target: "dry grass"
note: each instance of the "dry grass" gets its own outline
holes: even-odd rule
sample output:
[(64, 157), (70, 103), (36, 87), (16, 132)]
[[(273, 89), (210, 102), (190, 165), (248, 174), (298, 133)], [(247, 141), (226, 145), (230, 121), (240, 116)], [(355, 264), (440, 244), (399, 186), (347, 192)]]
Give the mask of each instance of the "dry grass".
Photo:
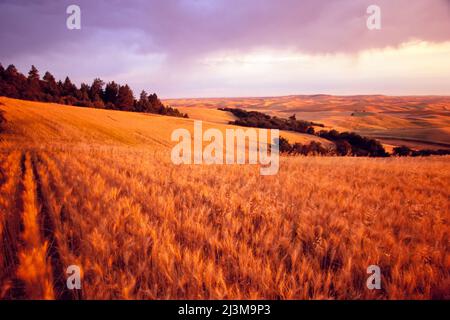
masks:
[[(63, 108), (29, 103), (23, 115), (19, 106), (9, 105), (5, 107), (8, 124), (0, 155), (2, 172), (0, 202), (3, 229), (2, 250), (12, 253), (2, 263), (9, 267), (0, 271), (0, 291), (4, 298), (38, 298), (63, 297), (62, 287), (58, 283), (68, 265), (77, 264), (83, 269), (81, 298), (87, 299), (204, 299), (427, 299), (450, 298), (449, 269), (450, 158), (446, 157), (435, 158), (381, 159), (298, 157), (282, 157), (279, 174), (275, 176), (260, 176), (258, 166), (174, 166), (170, 161), (170, 118), (136, 115), (99, 110)], [(377, 264), (382, 270), (382, 290), (372, 292), (365, 287), (367, 266)], [(28, 270), (41, 266), (35, 283), (30, 282)], [(133, 138), (137, 126), (146, 138)], [(18, 221), (22, 221), (24, 230), (14, 229)], [(134, 124), (119, 120), (122, 114)], [(147, 143), (154, 130), (156, 140)], [(106, 129), (110, 126), (117, 138)]]

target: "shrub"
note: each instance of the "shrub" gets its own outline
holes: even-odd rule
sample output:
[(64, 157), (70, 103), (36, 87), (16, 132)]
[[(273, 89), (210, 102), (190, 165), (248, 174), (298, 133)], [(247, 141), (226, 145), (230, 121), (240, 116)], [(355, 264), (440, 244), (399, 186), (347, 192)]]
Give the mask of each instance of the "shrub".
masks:
[(294, 143), (292, 146), (287, 139), (283, 137), (279, 137), (279, 149), (281, 153), (289, 154), (294, 155), (326, 155), (331, 153), (326, 149), (320, 142), (312, 141), (308, 144)]
[(239, 119), (238, 120), (229, 122), (231, 124), (238, 125), (248, 127), (253, 127), (271, 129), (287, 130), (302, 133), (314, 134), (314, 130), (313, 126), (322, 126), (324, 125), (311, 122), (296, 119), (295, 115), (285, 119), (277, 117), (272, 117), (266, 114), (260, 112), (254, 111), (248, 111), (236, 108), (219, 108), (219, 110), (224, 111), (230, 112)]
[(348, 141), (344, 140), (338, 140), (335, 142), (336, 150), (336, 154), (340, 156), (347, 156), (352, 154), (352, 146)]
[(326, 131), (322, 130), (317, 134), (321, 137), (329, 140), (335, 142), (337, 151), (339, 152), (347, 151), (343, 149), (349, 147), (343, 145), (344, 141), (351, 146), (351, 154), (357, 156), (384, 157), (389, 156), (380, 142), (374, 139), (363, 137), (353, 132), (346, 132), (340, 133), (335, 130)]
[(396, 156), (408, 156), (412, 155), (413, 150), (406, 146), (401, 146), (399, 147), (395, 147), (393, 150), (393, 155)]
[(450, 150), (446, 149), (431, 150), (428, 149), (424, 150), (412, 151), (412, 154), (410, 154), (414, 157), (421, 156), (429, 156), (436, 155), (441, 156), (446, 155), (450, 155)]

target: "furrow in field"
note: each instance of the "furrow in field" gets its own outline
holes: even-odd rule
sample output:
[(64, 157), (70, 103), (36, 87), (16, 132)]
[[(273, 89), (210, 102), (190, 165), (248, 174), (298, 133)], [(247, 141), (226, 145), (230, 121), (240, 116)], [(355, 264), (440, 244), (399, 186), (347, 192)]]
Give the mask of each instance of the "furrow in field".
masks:
[(25, 160), (24, 185), (24, 190), (22, 195), (23, 203), (23, 231), (21, 234), (22, 242), (19, 247), (17, 277), (24, 283), (25, 299), (55, 299), (53, 284), (51, 265), (47, 258), (47, 252), (49, 244), (43, 237), (41, 233), (40, 223), (40, 206), (37, 188), (36, 178), (34, 174), (33, 166), (31, 156), (27, 154)]
[(9, 154), (2, 166), (3, 183), (0, 188), (0, 207), (2, 230), (0, 241), (2, 246), (0, 278), (0, 298), (7, 299), (12, 299), (24, 297), (23, 284), (16, 276), (16, 272), (18, 264), (18, 248), (21, 242), (20, 234), (23, 227), (21, 219), (23, 208), (23, 204), (21, 196), (23, 189), (24, 155), (21, 152), (15, 151)]
[(49, 178), (46, 170), (39, 162), (39, 155), (35, 152), (32, 157), (32, 168), (34, 176), (36, 180), (36, 195), (38, 203), (40, 203), (40, 221), (42, 236), (48, 244), (47, 254), (51, 264), (54, 293), (56, 299), (68, 300), (78, 297), (79, 292), (76, 290), (68, 290), (66, 283), (66, 276), (65, 271), (68, 266), (64, 264), (61, 256), (59, 242), (56, 236), (55, 220), (56, 216), (53, 210), (51, 203), (53, 192), (49, 183)]
[[(201, 195), (192, 189), (189, 183), (189, 177), (175, 181), (171, 178), (172, 173), (159, 173), (162, 164), (153, 163), (147, 159), (132, 156), (115, 154), (115, 167), (107, 166), (108, 161), (103, 154), (98, 153), (87, 156), (78, 157), (82, 163), (81, 167), (101, 177), (108, 184), (103, 184), (101, 189), (106, 191), (119, 189), (120, 193), (128, 196), (135, 200), (142, 208), (142, 212), (146, 217), (150, 217), (151, 227), (166, 240), (166, 246), (176, 253), (171, 256), (164, 268), (168, 268), (167, 264), (177, 265), (162, 274), (168, 274), (169, 289), (165, 292), (170, 292), (174, 280), (173, 273), (184, 279), (175, 290), (180, 295), (187, 294), (182, 284), (188, 282), (194, 287), (201, 291), (203, 281), (215, 282), (216, 292), (203, 292), (208, 297), (223, 297), (226, 291), (235, 291), (237, 295), (249, 296), (239, 291), (245, 289), (236, 283), (243, 281), (250, 281), (250, 270), (264, 266), (261, 274), (267, 273), (269, 263), (267, 258), (248, 249), (247, 243), (252, 240), (248, 238), (246, 228), (253, 228), (254, 223), (236, 224), (230, 224), (228, 228), (219, 227), (233, 221), (232, 212), (235, 208), (220, 208), (220, 201), (215, 201), (213, 186), (201, 190)], [(160, 282), (163, 278), (156, 276), (159, 272), (154, 263), (150, 273), (156, 277), (148, 280)], [(205, 265), (198, 260), (210, 255), (214, 257), (214, 263)], [(228, 261), (236, 261), (234, 268), (230, 263), (224, 264), (230, 268), (222, 268), (220, 262)], [(158, 200), (163, 195), (172, 201), (162, 203)], [(246, 260), (239, 258), (238, 251), (245, 251)], [(258, 281), (256, 272), (251, 280), (255, 285)], [(131, 163), (140, 163), (140, 166), (132, 166)], [(223, 237), (227, 237), (228, 241), (222, 241)], [(262, 218), (261, 223), (269, 217)], [(235, 268), (240, 264), (241, 269)], [(216, 268), (213, 273), (211, 268)], [(225, 289), (228, 285), (232, 288)], [(188, 172), (184, 171), (183, 176)], [(167, 256), (160, 259), (167, 259)]]
[[(90, 164), (90, 156), (67, 157), (63, 154), (54, 155), (50, 158), (45, 157), (50, 165), (54, 161), (59, 162), (63, 173), (62, 180), (71, 181), (72, 187), (77, 192), (69, 198), (85, 200), (78, 203), (67, 204), (73, 222), (72, 227), (83, 229), (82, 244), (79, 251), (83, 267), (90, 276), (85, 285), (87, 298), (104, 298), (104, 294), (115, 297), (126, 297), (130, 295), (143, 298), (170, 297), (171, 292), (186, 291), (184, 284), (189, 282), (201, 288), (202, 279), (196, 279), (196, 270), (193, 266), (197, 263), (203, 249), (202, 243), (207, 243), (207, 235), (202, 233), (202, 239), (192, 255), (187, 253), (186, 261), (188, 265), (183, 266), (182, 251), (176, 231), (182, 228), (182, 221), (175, 216), (171, 204), (163, 204), (151, 193), (146, 198), (147, 185), (138, 179), (122, 177), (117, 169), (106, 168), (102, 163)], [(96, 291), (92, 289), (102, 285), (115, 288), (117, 280), (128, 285), (108, 293)], [(77, 174), (81, 172), (90, 177), (89, 185), (84, 181), (77, 181)], [(153, 187), (159, 186), (155, 193), (163, 194), (165, 186), (153, 183)], [(117, 268), (124, 263), (131, 274)], [(178, 283), (177, 279), (185, 279)], [(84, 158), (80, 163), (79, 157)]]
[[(144, 237), (137, 229), (135, 234), (130, 230), (121, 236), (121, 228), (135, 228), (141, 224), (145, 225), (146, 221), (142, 219), (137, 222), (130, 214), (140, 218), (139, 209), (130, 198), (116, 195), (114, 190), (105, 187), (105, 180), (94, 172), (83, 165), (73, 158), (65, 158), (63, 154), (56, 157), (53, 153), (51, 158), (46, 155), (42, 156), (43, 161), (48, 168), (61, 167), (60, 174), (58, 178), (66, 184), (63, 188), (71, 189), (70, 194), (61, 199), (64, 207), (64, 224), (70, 224), (70, 230), (83, 230), (83, 232), (73, 234), (65, 239), (66, 244), (72, 242), (76, 239), (77, 246), (73, 249), (72, 253), (80, 263), (83, 273), (87, 275), (83, 283), (83, 295), (87, 298), (105, 299), (109, 297), (122, 298), (127, 298), (136, 280), (130, 274), (114, 271), (118, 264), (122, 265), (131, 255), (140, 254), (132, 252), (131, 246), (147, 246), (147, 250), (152, 248), (149, 244), (150, 239)], [(79, 180), (76, 172), (82, 172), (91, 178), (88, 183), (84, 180)], [(107, 286), (112, 289), (108, 292), (96, 290), (100, 286)], [(123, 216), (127, 207), (130, 215)], [(126, 282), (130, 284), (121, 286), (117, 284)]]

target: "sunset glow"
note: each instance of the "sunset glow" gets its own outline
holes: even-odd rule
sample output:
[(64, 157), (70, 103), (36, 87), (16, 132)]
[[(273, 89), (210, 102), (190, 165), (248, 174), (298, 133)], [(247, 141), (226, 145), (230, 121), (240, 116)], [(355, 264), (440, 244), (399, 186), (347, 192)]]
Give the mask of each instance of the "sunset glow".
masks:
[(80, 30), (66, 30), (64, 12), (68, 2), (39, 1), (33, 4), (27, 2), (5, 1), (0, 2), (0, 37), (8, 44), (0, 49), (0, 60), (5, 65), (14, 62), (19, 69), (26, 70), (34, 63), (39, 70), (55, 70), (57, 78), (68, 74), (78, 84), (100, 74), (105, 81), (113, 80), (128, 81), (135, 93), (150, 87), (165, 98), (195, 97), (275, 95), (309, 93), (360, 94), (382, 93), (394, 95), (417, 94), (449, 94), (450, 72), (450, 6), (447, 0), (376, 1), (381, 10), (380, 30), (369, 30), (366, 25), (367, 7), (373, 3), (367, 0), (319, 1), (299, 1), (289, 0), (260, 2), (255, 0), (238, 1), (234, 4), (224, 0), (198, 1), (134, 1), (132, 7), (125, 10), (121, 1), (81, 1), (77, 1), (82, 9), (82, 25)]

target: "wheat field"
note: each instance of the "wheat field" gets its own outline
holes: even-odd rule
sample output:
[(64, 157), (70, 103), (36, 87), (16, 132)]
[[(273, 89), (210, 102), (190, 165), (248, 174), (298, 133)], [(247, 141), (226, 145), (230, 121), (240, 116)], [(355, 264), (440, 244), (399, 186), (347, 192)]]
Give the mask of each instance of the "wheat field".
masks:
[[(257, 165), (173, 165), (170, 159), (170, 133), (173, 128), (192, 125), (192, 120), (111, 111), (69, 107), (0, 98), (0, 109), (4, 111), (7, 122), (0, 143), (0, 295), (4, 299), (450, 299), (449, 221), (450, 215), (450, 157), (372, 159), (345, 157), (280, 157), (280, 172), (274, 176), (261, 176)], [(82, 290), (69, 290), (66, 286), (66, 267), (77, 264), (82, 269)], [(371, 265), (379, 265), (382, 273), (381, 290), (370, 290), (366, 287), (367, 269)]]
[(376, 138), (388, 147), (406, 145), (412, 148), (425, 149), (450, 148), (450, 98), (446, 96), (395, 96), (373, 95), (341, 96), (325, 95), (291, 95), (293, 96), (248, 98), (211, 98), (189, 99), (169, 99), (164, 102), (195, 116), (196, 112), (191, 110), (205, 109), (211, 112), (218, 108), (241, 108), (258, 111), (286, 118), (294, 114), (300, 119), (317, 122), (339, 131), (354, 131), (364, 136)]

